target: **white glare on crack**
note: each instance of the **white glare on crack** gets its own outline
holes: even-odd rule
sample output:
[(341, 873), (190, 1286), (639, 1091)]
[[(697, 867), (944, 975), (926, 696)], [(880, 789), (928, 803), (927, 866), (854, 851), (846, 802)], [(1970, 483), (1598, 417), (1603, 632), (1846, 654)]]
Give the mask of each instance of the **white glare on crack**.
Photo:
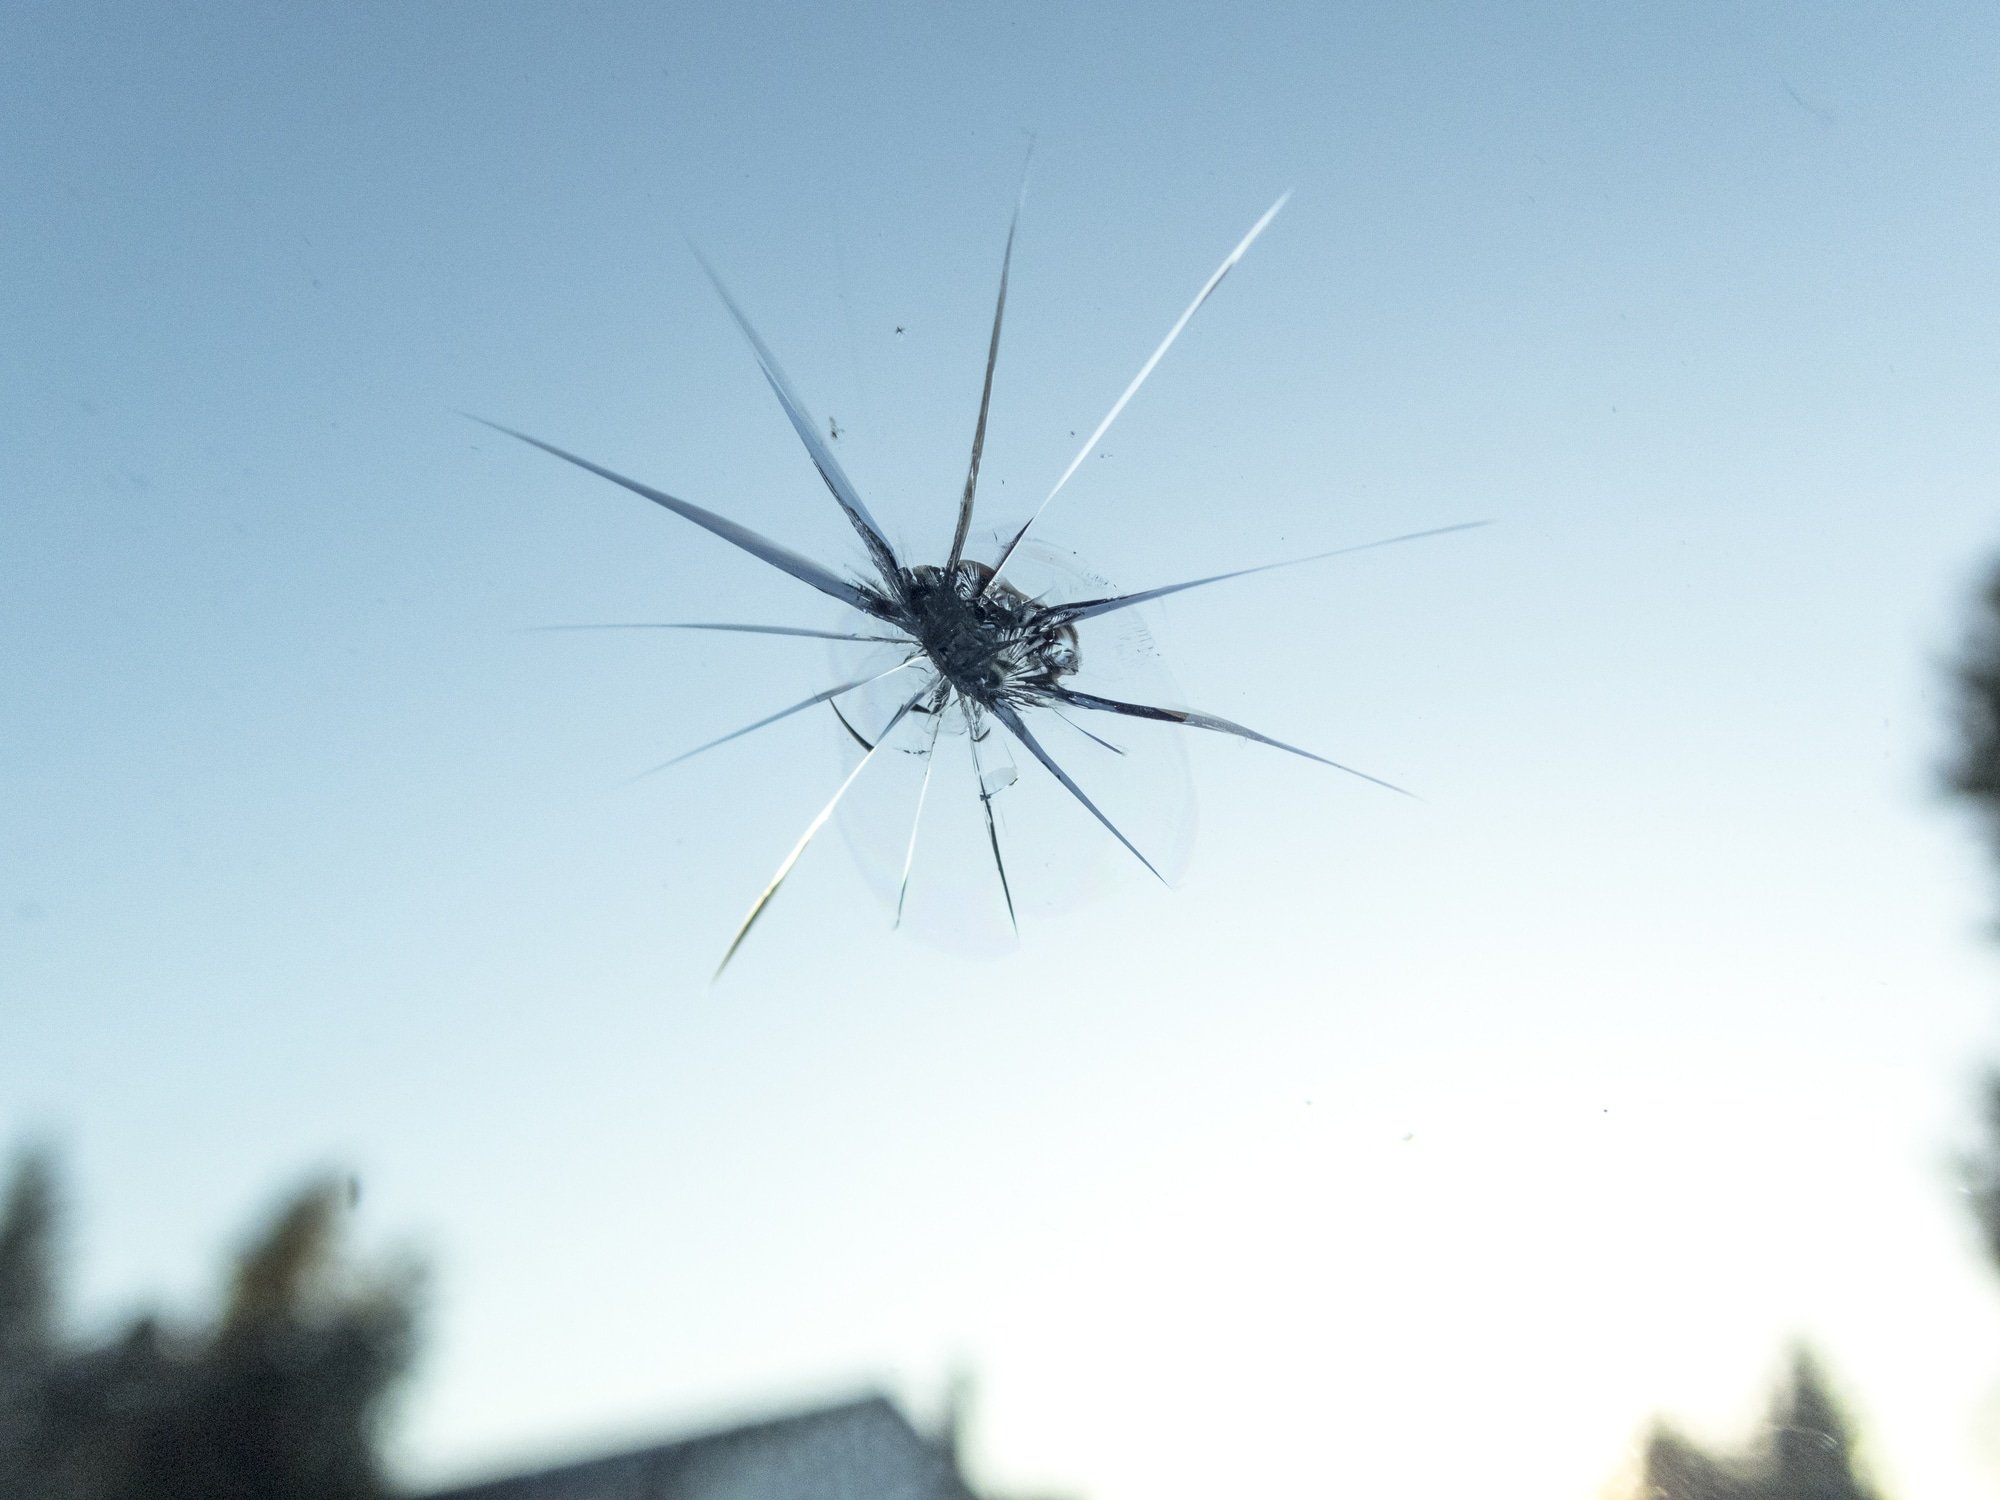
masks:
[[(1041, 866), (1019, 856), (1037, 845), (1016, 787), (1025, 775), (1061, 789), (1064, 797), (1038, 806), (1098, 825), (1107, 851), (1120, 849), (1164, 882), (1185, 860), (1191, 821), (1180, 730), (1197, 729), (1239, 738), (1310, 760), (1394, 792), (1403, 790), (1365, 771), (1221, 717), (1183, 707), (1136, 614), (1140, 604), (1247, 575), (1482, 525), (1462, 522), (1126, 593), (1116, 592), (1076, 561), (1028, 535), (1187, 325), (1282, 207), (1284, 196), (1259, 218), (1199, 290), (1034, 511), (1014, 528), (973, 535), (975, 504), (1021, 204), (1018, 196), (1008, 232), (967, 473), (943, 562), (917, 565), (898, 556), (829, 445), (844, 435), (833, 419), (816, 420), (713, 268), (701, 262), (828, 489), (864, 546), (868, 567), (844, 570), (810, 559), (731, 520), (510, 427), (489, 425), (691, 521), (844, 606), (846, 629), (725, 622), (650, 622), (558, 628), (737, 632), (831, 640), (838, 672), (831, 686), (661, 762), (655, 771), (822, 704), (837, 717), (850, 760), (845, 778), (789, 852), (733, 934), (716, 972), (727, 966), (820, 829), (841, 808), (867, 803), (867, 816), (842, 820), (861, 863), (892, 900), (898, 924), (935, 889), (931, 912), (1001, 914), (1009, 932), (1050, 896), (1059, 901), (1085, 876), (1086, 862), (1066, 857)], [(947, 845), (980, 849), (978, 862), (938, 867), (925, 850)]]

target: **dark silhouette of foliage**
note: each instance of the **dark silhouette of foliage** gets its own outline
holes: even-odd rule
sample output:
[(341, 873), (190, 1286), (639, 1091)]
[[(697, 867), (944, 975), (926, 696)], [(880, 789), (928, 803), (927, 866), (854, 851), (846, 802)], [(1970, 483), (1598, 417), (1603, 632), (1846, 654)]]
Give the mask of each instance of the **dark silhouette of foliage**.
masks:
[(375, 1436), (384, 1401), (412, 1358), (416, 1286), (413, 1272), (361, 1275), (339, 1253), (345, 1187), (331, 1180), (316, 1182), (292, 1197), (238, 1260), (225, 1306), (211, 1328), (177, 1328), (148, 1315), (105, 1344), (65, 1345), (59, 1338), (53, 1285), (55, 1204), (52, 1172), (44, 1158), (28, 1158), (20, 1169), (0, 1230), (0, 1393), (16, 1392), (0, 1431), (0, 1495), (33, 1495), (51, 1500), (380, 1500), (387, 1492), (375, 1454)]
[[(1669, 1428), (1658, 1426), (1648, 1443), (1643, 1494), (1662, 1500), (1843, 1500), (1868, 1495), (1849, 1467), (1850, 1434), (1809, 1356), (1798, 1353), (1789, 1390), (1780, 1394), (1766, 1441), (1749, 1455), (1717, 1458)], [(1995, 566), (1981, 590), (1965, 646), (1955, 668), (1957, 740), (1944, 777), (1946, 789), (1969, 804), (1978, 817), (1996, 865), (2000, 865), (2000, 565)], [(1985, 1146), (1965, 1164), (1965, 1183), (1989, 1260), (2000, 1269), (2000, 1071), (1985, 1081)]]
[(1858, 1478), (1852, 1466), (1852, 1433), (1812, 1356), (1802, 1348), (1795, 1352), (1789, 1384), (1778, 1394), (1759, 1441), (1744, 1455), (1717, 1458), (1665, 1425), (1657, 1426), (1648, 1444), (1642, 1493), (1660, 1500), (1876, 1500), (1876, 1493)]
[(1981, 817), (1996, 858), (2000, 858), (2000, 567), (1996, 567), (1981, 592), (1978, 611), (1957, 669), (1958, 745), (1947, 774), (1950, 789), (1970, 802)]
[[(1871, 1494), (1852, 1473), (1850, 1432), (1809, 1354), (1797, 1353), (1790, 1386), (1776, 1402), (1765, 1440), (1746, 1456), (1715, 1458), (1667, 1427), (1656, 1428), (1646, 1451), (1645, 1493), (1663, 1500), (1861, 1500)], [(1968, 802), (1980, 819), (1993, 857), (2000, 864), (2000, 567), (1996, 567), (1983, 587), (1966, 646), (1956, 668), (1958, 739), (1945, 779), (1949, 791)], [(1985, 1083), (1986, 1147), (1966, 1164), (1966, 1183), (1990, 1261), (2000, 1268), (2000, 1073)]]
[[(1980, 818), (1996, 863), (2000, 863), (2000, 567), (1995, 567), (1981, 592), (1977, 613), (1957, 667), (1958, 745), (1946, 776), (1949, 789), (1970, 804)], [(2000, 1268), (2000, 1074), (1994, 1074), (1985, 1083), (1986, 1149), (1966, 1164), (1966, 1185), (1990, 1260)]]
[(24, 1155), (10, 1187), (4, 1210), (0, 1210), (0, 1367), (15, 1369), (20, 1361), (42, 1359), (53, 1351), (56, 1338), (55, 1231), (58, 1209), (53, 1167), (45, 1153), (35, 1152)]
[(2000, 1268), (2000, 1074), (1989, 1075), (1984, 1086), (1985, 1134), (1987, 1143), (1984, 1149), (1968, 1158), (1963, 1169), (1965, 1187), (1989, 1260)]
[(45, 1155), (31, 1152), (21, 1159), (0, 1214), (0, 1495), (27, 1494), (40, 1466), (36, 1451), (47, 1425), (47, 1393), (56, 1350), (55, 1229), (58, 1213), (53, 1168)]

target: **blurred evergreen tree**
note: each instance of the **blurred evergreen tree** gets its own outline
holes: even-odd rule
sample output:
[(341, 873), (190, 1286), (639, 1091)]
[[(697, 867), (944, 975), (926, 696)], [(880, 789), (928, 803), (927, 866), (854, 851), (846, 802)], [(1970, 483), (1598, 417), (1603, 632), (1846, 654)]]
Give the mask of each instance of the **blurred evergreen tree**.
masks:
[(49, 1422), (47, 1400), (56, 1352), (55, 1232), (58, 1214), (53, 1166), (44, 1152), (25, 1153), (16, 1169), (0, 1215), (0, 1496), (35, 1494)]
[[(1715, 1458), (1666, 1426), (1657, 1427), (1647, 1446), (1644, 1492), (1661, 1500), (1859, 1500), (1869, 1494), (1851, 1472), (1851, 1434), (1811, 1357), (1801, 1350), (1795, 1359), (1790, 1386), (1776, 1402), (1766, 1441), (1742, 1457)], [(1996, 566), (1981, 591), (1965, 648), (1956, 666), (1957, 744), (1946, 774), (1947, 789), (1970, 804), (1980, 819), (1996, 864), (2000, 864), (2000, 566)], [(1989, 1258), (2000, 1269), (2000, 1073), (1986, 1082), (1984, 1150), (1967, 1163), (1967, 1186)]]
[[(1957, 667), (1958, 745), (1947, 775), (1948, 788), (1968, 802), (1981, 820), (1995, 861), (2000, 864), (2000, 567), (1996, 567), (1982, 590), (1972, 628)], [(2000, 1268), (2000, 1074), (1990, 1075), (1985, 1086), (1986, 1144), (1982, 1153), (1967, 1164), (1967, 1186), (1990, 1259)]]
[(1713, 1457), (1665, 1424), (1657, 1425), (1647, 1445), (1642, 1493), (1660, 1500), (1875, 1500), (1875, 1493), (1856, 1476), (1852, 1464), (1853, 1436), (1813, 1357), (1804, 1349), (1795, 1351), (1789, 1383), (1776, 1397), (1761, 1440), (1744, 1456)]
[(1967, 799), (1983, 821), (1996, 858), (2000, 858), (2000, 567), (1996, 567), (1982, 590), (1967, 644), (1957, 665), (1958, 745), (1947, 774), (1949, 789)]
[[(1657, 1427), (1647, 1446), (1644, 1493), (1665, 1500), (1840, 1500), (1866, 1494), (1848, 1467), (1851, 1438), (1808, 1355), (1798, 1354), (1789, 1391), (1781, 1394), (1771, 1428), (1773, 1441), (1747, 1457), (1717, 1459), (1665, 1426)], [(1957, 740), (1945, 777), (1948, 791), (1965, 800), (1978, 815), (1996, 865), (2000, 865), (2000, 565), (1996, 565), (1981, 590), (1965, 647), (1955, 667)], [(2000, 1270), (2000, 1071), (1985, 1081), (1985, 1143), (1966, 1165), (1966, 1184), (1989, 1259)]]
[(375, 1451), (384, 1401), (412, 1359), (417, 1282), (410, 1269), (364, 1276), (339, 1253), (347, 1187), (331, 1180), (315, 1182), (289, 1200), (238, 1260), (226, 1303), (212, 1328), (174, 1331), (150, 1316), (139, 1318), (120, 1337), (99, 1346), (65, 1346), (59, 1338), (54, 1300), (54, 1187), (47, 1159), (31, 1156), (20, 1169), (0, 1229), (0, 1393), (18, 1393), (0, 1415), (0, 1494), (64, 1500), (378, 1500), (387, 1493)]
[[(1802, 1351), (1796, 1356), (1790, 1387), (1778, 1397), (1767, 1440), (1748, 1456), (1714, 1458), (1665, 1425), (1656, 1428), (1647, 1446), (1644, 1493), (1665, 1500), (1852, 1500), (1868, 1495), (1851, 1470), (1849, 1430), (1810, 1357)], [(1948, 790), (1968, 803), (1979, 818), (1996, 865), (2000, 865), (2000, 566), (1994, 567), (1981, 591), (1964, 649), (1956, 666), (1957, 741), (1945, 777)], [(1989, 1259), (2000, 1269), (2000, 1072), (1985, 1083), (1985, 1144), (1966, 1166), (1967, 1186)]]
[(46, 1359), (55, 1349), (57, 1317), (55, 1280), (57, 1201), (53, 1167), (45, 1152), (29, 1152), (20, 1159), (0, 1214), (0, 1368), (12, 1369)]

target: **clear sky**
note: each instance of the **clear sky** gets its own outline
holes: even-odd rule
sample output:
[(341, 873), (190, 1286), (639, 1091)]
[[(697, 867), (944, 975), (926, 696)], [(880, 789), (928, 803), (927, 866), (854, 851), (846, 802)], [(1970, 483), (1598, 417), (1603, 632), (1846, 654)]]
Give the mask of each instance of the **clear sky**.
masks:
[[(927, 1411), (955, 1364), (979, 1378), (973, 1453), (985, 1477), (1110, 1500), (1240, 1493), (1593, 1497), (1629, 1463), (1650, 1412), (1741, 1439), (1792, 1335), (1816, 1340), (1864, 1426), (1875, 1471), (1906, 1496), (1990, 1495), (2000, 1461), (2000, 1284), (1978, 1263), (1952, 1174), (2000, 997), (1984, 858), (1934, 790), (1950, 718), (1943, 671), (1999, 524), (1999, 12), (1982, 3), (1145, 5), (19, 4), (0, 16), (0, 641), (0, 1142), (54, 1139), (75, 1184), (79, 1316), (209, 1295), (224, 1251), (281, 1188), (321, 1162), (359, 1173), (363, 1243), (420, 1248), (437, 1267), (427, 1354), (395, 1435), (402, 1473), (424, 1482), (881, 1380)], [(1248, 744), (1190, 745), (1199, 837), (1176, 890), (1109, 861), (1095, 900), (1031, 919), (1014, 952), (980, 957), (897, 934), (838, 834), (816, 843), (722, 983), (707, 978), (740, 914), (841, 775), (836, 730), (815, 712), (636, 785), (631, 774), (827, 683), (818, 642), (528, 633), (541, 623), (676, 618), (829, 623), (828, 601), (636, 498), (466, 422), (460, 409), (518, 425), (848, 566), (857, 551), (688, 248), (700, 245), (762, 328), (900, 546), (941, 557), (966, 459), (1002, 241), (1028, 133), (1037, 140), (983, 474), (992, 524), (1026, 514), (1229, 245), (1286, 188), (1296, 195), (1050, 510), (1040, 533), (1132, 588), (1466, 519), (1494, 527), (1165, 600), (1148, 621), (1186, 700), (1402, 782), (1420, 803)], [(1079, 811), (1024, 873), (1065, 879), (1109, 842)]]

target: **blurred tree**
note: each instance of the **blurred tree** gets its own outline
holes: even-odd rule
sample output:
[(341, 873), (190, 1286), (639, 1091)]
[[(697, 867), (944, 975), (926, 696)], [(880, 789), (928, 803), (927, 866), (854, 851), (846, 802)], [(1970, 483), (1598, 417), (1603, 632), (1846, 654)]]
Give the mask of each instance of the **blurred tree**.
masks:
[(1662, 1500), (1874, 1500), (1875, 1493), (1853, 1473), (1851, 1431), (1810, 1352), (1795, 1350), (1789, 1384), (1777, 1395), (1761, 1439), (1748, 1454), (1723, 1458), (1711, 1456), (1665, 1424), (1657, 1424), (1647, 1446), (1642, 1494)]
[(1982, 591), (1967, 645), (1957, 665), (1958, 746), (1947, 773), (1949, 789), (1967, 799), (1982, 818), (1996, 858), (2000, 858), (2000, 567), (1996, 567)]
[(0, 1496), (34, 1494), (48, 1424), (47, 1397), (56, 1348), (55, 1238), (57, 1207), (53, 1167), (44, 1152), (24, 1153), (15, 1171), (0, 1216)]
[(1985, 1129), (1986, 1144), (1983, 1149), (1968, 1158), (1964, 1166), (1965, 1185), (1987, 1254), (1996, 1267), (2000, 1267), (2000, 1075), (1989, 1075), (1984, 1085)]
[[(45, 1159), (28, 1158), (0, 1225), (0, 1390), (18, 1388), (23, 1421), (0, 1428), (0, 1496), (30, 1495), (58, 1500), (378, 1500), (387, 1493), (375, 1454), (384, 1401), (411, 1360), (418, 1283), (411, 1269), (364, 1276), (340, 1255), (340, 1228), (348, 1194), (344, 1182), (316, 1181), (288, 1201), (237, 1261), (227, 1300), (213, 1328), (174, 1331), (148, 1315), (101, 1346), (64, 1347), (58, 1338), (53, 1301), (53, 1176)], [(10, 1357), (15, 1343), (30, 1353)]]
[[(1789, 1389), (1778, 1397), (1766, 1441), (1748, 1456), (1720, 1459), (1708, 1454), (1668, 1427), (1657, 1426), (1646, 1451), (1645, 1492), (1664, 1500), (1854, 1500), (1868, 1494), (1851, 1471), (1849, 1430), (1809, 1355), (1797, 1353)], [(1966, 800), (1979, 817), (1996, 863), (2000, 863), (2000, 567), (1994, 568), (1981, 592), (1966, 645), (1956, 667), (1958, 740), (1945, 778), (1950, 791)], [(1986, 1145), (1967, 1165), (1967, 1186), (1989, 1258), (2000, 1269), (2000, 1073), (1985, 1083)]]
[(46, 1153), (35, 1151), (24, 1154), (16, 1169), (0, 1217), (0, 1368), (14, 1368), (17, 1361), (34, 1362), (45, 1358), (54, 1351), (57, 1319), (55, 1277), (57, 1203), (53, 1167)]
[[(1957, 667), (1958, 745), (1946, 776), (1949, 789), (1967, 801), (1980, 818), (1996, 863), (2000, 863), (2000, 567), (1996, 567), (1982, 590), (1972, 628)], [(1989, 1257), (2000, 1267), (2000, 1075), (1990, 1075), (1985, 1085), (1986, 1147), (1967, 1164), (1967, 1185)]]
[[(1665, 1426), (1656, 1427), (1646, 1449), (1645, 1493), (1663, 1500), (1806, 1500), (1842, 1500), (1863, 1494), (1848, 1465), (1848, 1431), (1809, 1357), (1802, 1350), (1796, 1358), (1790, 1390), (1781, 1394), (1771, 1428), (1774, 1440), (1749, 1457), (1717, 1459)], [(1945, 775), (1948, 790), (1966, 801), (1978, 816), (1996, 865), (2000, 865), (2000, 565), (1995, 565), (1980, 593), (1966, 645), (1955, 667), (1957, 742)], [(2000, 1071), (1984, 1083), (1985, 1144), (1965, 1165), (1966, 1185), (1989, 1260), (2000, 1269)]]
[(372, 1500), (386, 1493), (375, 1457), (375, 1436), (383, 1399), (411, 1358), (413, 1288), (406, 1276), (370, 1282), (349, 1275), (338, 1254), (338, 1232), (346, 1197), (345, 1183), (328, 1180), (312, 1184), (290, 1201), (239, 1261), (217, 1329), (172, 1360), (175, 1398), (162, 1403), (137, 1435), (138, 1474), (112, 1500)]
[[(1716, 1459), (1667, 1427), (1657, 1426), (1646, 1448), (1645, 1493), (1668, 1500), (1853, 1500), (1868, 1493), (1851, 1472), (1849, 1431), (1811, 1358), (1802, 1351), (1796, 1356), (1789, 1389), (1778, 1397), (1767, 1440), (1748, 1456)], [(1967, 801), (1979, 818), (1996, 864), (2000, 864), (2000, 566), (1995, 567), (1981, 590), (1966, 645), (1956, 667), (1957, 744), (1945, 775), (1948, 790)], [(2000, 1073), (1985, 1082), (1985, 1146), (1966, 1166), (1967, 1186), (1989, 1259), (2000, 1269)]]

